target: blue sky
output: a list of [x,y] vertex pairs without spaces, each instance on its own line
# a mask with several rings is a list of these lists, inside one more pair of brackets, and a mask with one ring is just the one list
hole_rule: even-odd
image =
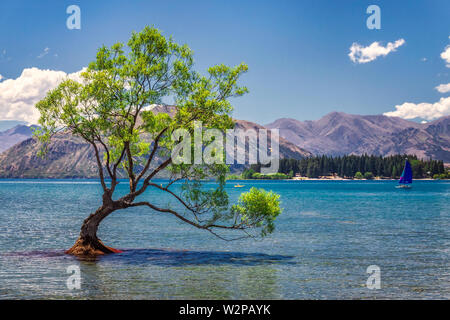
[[[92,60],[101,44],[110,45],[118,41],[126,42],[131,32],[140,30],[146,25],[153,25],[164,31],[164,35],[172,35],[178,43],[186,43],[194,50],[197,68],[201,71],[216,63],[237,64],[243,61],[249,65],[249,71],[241,80],[248,87],[251,94],[233,101],[235,108],[234,117],[264,124],[284,116],[303,120],[314,120],[332,111],[362,114],[379,114],[391,111],[406,102],[432,104],[448,96],[448,92],[440,93],[434,87],[450,82],[449,69],[441,55],[450,43],[450,0],[410,1],[334,1],[233,1],[74,1],[0,1],[0,75],[5,79],[17,79],[25,68],[51,69],[72,73],[78,71]],[[357,43],[365,47],[377,41],[383,46],[403,38],[405,43],[385,56],[380,56],[368,63],[354,63],[348,56],[352,44]],[[366,26],[366,7],[376,3],[381,9],[381,30],[369,30]],[[74,3],[81,8],[81,30],[66,29],[66,8]],[[0,109],[10,107],[0,104]]]

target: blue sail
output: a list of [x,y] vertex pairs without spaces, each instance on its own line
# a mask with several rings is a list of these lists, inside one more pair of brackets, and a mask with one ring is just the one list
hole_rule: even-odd
[[406,158],[404,169],[400,178],[399,183],[400,184],[411,184],[412,182],[412,171],[411,166],[408,160]]

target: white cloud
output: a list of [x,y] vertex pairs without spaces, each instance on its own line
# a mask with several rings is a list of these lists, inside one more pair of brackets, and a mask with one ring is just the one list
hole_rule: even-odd
[[449,69],[450,67],[450,45],[448,46],[447,46],[441,54],[442,55],[440,55],[442,59],[446,61],[447,65],[446,65]]
[[38,59],[42,58],[47,55],[50,51],[50,48],[46,47],[43,52],[39,55],[37,57]]
[[0,73],[0,83],[4,78]]
[[427,120],[431,120],[439,118],[443,116],[450,115],[450,96],[445,98],[441,98],[438,102],[432,103],[422,103],[416,104],[407,102],[400,105],[395,106],[396,111],[387,112],[383,115],[389,116],[393,116],[402,118],[407,119],[413,119],[418,118]]
[[422,62],[426,62],[427,60],[427,58],[425,57],[421,59]]
[[385,46],[380,45],[379,42],[374,42],[368,46],[364,47],[357,43],[353,43],[350,48],[350,52],[348,55],[353,62],[358,63],[366,63],[370,62],[374,60],[380,56],[385,56],[392,52],[396,51],[397,48],[401,46],[405,43],[405,39],[400,39],[394,42],[395,43],[390,42]]
[[450,92],[450,83],[446,83],[448,84],[440,84],[439,86],[435,87],[436,90],[442,93],[445,93]]
[[24,69],[21,75],[15,79],[6,79],[0,83],[0,120],[20,120],[35,124],[39,117],[39,111],[33,106],[39,101],[44,98],[47,92],[55,87],[66,78],[70,78],[76,81],[81,81],[80,74],[84,69],[74,73],[68,74],[62,71],[46,70],[42,70],[34,67]]

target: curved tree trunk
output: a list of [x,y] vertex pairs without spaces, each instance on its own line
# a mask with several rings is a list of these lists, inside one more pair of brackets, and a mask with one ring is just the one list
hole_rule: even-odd
[[97,232],[100,222],[105,218],[111,213],[117,209],[112,208],[114,207],[102,205],[96,212],[92,214],[86,219],[85,219],[81,228],[80,235],[73,247],[66,251],[67,254],[71,254],[79,256],[95,256],[110,253],[117,253],[122,251],[112,248],[105,246],[100,240],[97,236]]

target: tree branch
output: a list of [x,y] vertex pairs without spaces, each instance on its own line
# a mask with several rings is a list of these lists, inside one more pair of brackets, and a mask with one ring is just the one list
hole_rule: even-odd
[[[165,208],[161,208],[150,203],[151,202],[143,201],[142,202],[130,203],[125,204],[127,207],[131,207],[146,206],[156,211],[168,213],[172,214],[181,220],[199,229],[207,230],[208,231],[219,238],[228,241],[232,241],[246,238],[253,237],[246,232],[245,231],[245,227],[240,225],[236,226],[227,226],[211,224],[203,225],[190,220],[184,217],[177,212],[171,209]],[[246,234],[246,236],[239,237],[235,238],[227,239],[219,235],[212,230],[212,228],[224,229],[233,230],[243,230]]]
[[136,185],[145,174],[148,170],[155,154],[158,148],[159,141],[166,130],[167,132],[168,127],[167,127],[161,131],[155,139],[154,141],[154,145],[152,151],[147,160],[147,162],[145,166],[141,172],[136,179]]
[[100,159],[99,154],[99,152],[96,144],[94,143],[96,142],[91,142],[92,146],[93,145],[95,152],[95,154],[99,171],[99,174],[102,186],[104,191],[107,192],[108,190],[107,186],[106,186],[104,177],[103,166]]
[[158,166],[144,181],[143,186],[137,191],[131,193],[130,196],[134,198],[143,193],[147,188],[151,179],[159,172],[169,165],[171,163],[172,159],[173,158],[169,158]]

